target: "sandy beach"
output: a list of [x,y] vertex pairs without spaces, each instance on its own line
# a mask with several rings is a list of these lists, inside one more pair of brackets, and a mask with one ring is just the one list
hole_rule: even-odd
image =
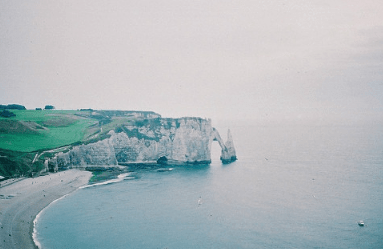
[[26,178],[5,186],[0,187],[0,249],[21,248],[37,248],[32,239],[33,225],[33,221],[38,213],[52,202],[57,199],[78,189],[79,187],[87,184],[92,174],[91,172],[78,170],[69,170],[64,172],[55,173],[35,178]]

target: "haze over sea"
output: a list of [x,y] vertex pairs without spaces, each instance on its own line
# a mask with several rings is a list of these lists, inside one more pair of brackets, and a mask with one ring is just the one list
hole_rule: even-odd
[[[230,126],[239,160],[229,165],[222,165],[219,160],[220,150],[218,143],[213,143],[212,160],[211,165],[185,166],[173,166],[171,171],[160,172],[154,167],[130,168],[133,172],[121,182],[84,188],[54,203],[44,210],[36,225],[37,237],[43,248],[237,248],[383,248],[383,125],[258,125],[242,123]],[[224,140],[226,124],[222,127],[216,126]],[[358,226],[358,220],[364,220],[365,226]]]

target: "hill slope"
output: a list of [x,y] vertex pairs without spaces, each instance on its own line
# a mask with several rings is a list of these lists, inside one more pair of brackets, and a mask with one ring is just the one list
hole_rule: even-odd
[[122,124],[133,123],[147,118],[160,117],[160,115],[153,112],[127,111],[100,111],[86,110],[82,111],[68,110],[11,110],[17,115],[14,117],[6,118],[0,117],[0,175],[9,177],[13,175],[23,175],[37,172],[43,168],[43,161],[44,157],[49,157],[49,152],[43,153],[45,151],[67,146],[98,141],[106,137],[107,133],[111,130],[119,129]]

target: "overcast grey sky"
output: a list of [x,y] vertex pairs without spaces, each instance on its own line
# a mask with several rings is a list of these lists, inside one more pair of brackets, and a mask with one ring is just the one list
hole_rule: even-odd
[[152,110],[166,117],[197,116],[216,119],[233,118],[264,120],[272,119],[291,120],[309,119],[318,120],[382,120],[383,112],[383,2],[379,0],[273,0],[140,0],[94,1],[74,0],[36,1],[0,0],[0,104],[19,103],[31,109],[53,103],[58,109],[94,108],[98,109]]

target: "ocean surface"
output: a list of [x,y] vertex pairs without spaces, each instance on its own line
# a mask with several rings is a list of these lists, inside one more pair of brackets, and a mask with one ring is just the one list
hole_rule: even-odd
[[[185,166],[172,166],[169,171],[160,171],[155,167],[130,168],[131,172],[113,183],[84,188],[52,204],[42,212],[36,224],[37,238],[43,249],[76,248],[250,248],[383,248],[383,126],[375,125],[354,126],[254,125],[230,125],[239,161],[223,166],[219,160],[220,150],[218,143],[213,143],[212,161],[211,165]],[[226,141],[226,130],[218,127],[222,137]],[[362,227],[357,224],[361,219],[366,224]]]

